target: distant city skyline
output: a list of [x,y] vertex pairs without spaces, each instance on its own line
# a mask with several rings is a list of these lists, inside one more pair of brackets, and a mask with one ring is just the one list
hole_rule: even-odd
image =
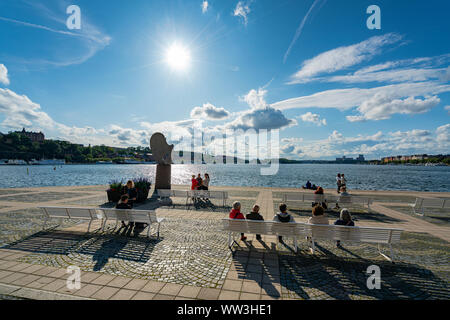
[[[370,159],[399,155],[450,154],[450,44],[447,40],[450,28],[447,16],[450,3],[438,0],[422,1],[348,1],[342,2],[322,0],[288,1],[251,0],[133,1],[73,1],[53,0],[44,2],[19,0],[0,2],[0,38],[5,44],[0,51],[0,132],[23,130],[45,132],[46,138],[66,140],[75,143],[120,147],[149,145],[150,135],[161,131],[180,149],[188,150],[183,138],[197,132],[218,136],[227,130],[255,130],[276,129],[280,131],[280,157],[299,160],[318,159],[333,160],[340,157],[356,157],[361,154]],[[381,29],[367,29],[368,7],[374,3],[381,9]],[[81,13],[81,29],[69,29],[66,23],[69,16],[65,10],[71,5],[78,5]]]

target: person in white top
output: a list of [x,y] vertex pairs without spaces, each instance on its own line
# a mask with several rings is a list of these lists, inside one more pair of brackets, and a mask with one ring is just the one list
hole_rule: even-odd
[[204,175],[203,184],[204,190],[208,190],[209,188],[210,178],[208,173],[205,173]]
[[346,179],[343,173],[341,176],[341,188],[346,188]]
[[337,193],[340,193],[341,183],[341,175],[342,174],[338,173],[336,179],[337,189]]

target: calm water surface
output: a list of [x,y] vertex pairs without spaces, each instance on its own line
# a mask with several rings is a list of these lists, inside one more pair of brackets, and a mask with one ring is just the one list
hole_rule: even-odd
[[[232,186],[299,187],[305,184],[308,179],[313,183],[328,188],[335,188],[335,177],[338,172],[345,173],[349,189],[370,190],[401,190],[450,192],[450,167],[400,166],[381,166],[337,164],[281,164],[278,173],[272,176],[264,176],[259,173],[262,166],[254,165],[214,165],[172,165],[172,184],[190,184],[190,175],[206,172],[210,174],[212,185]],[[156,165],[58,165],[54,171],[54,166],[0,166],[0,188],[88,185],[107,184],[114,179],[127,179],[142,176],[150,177],[154,181]]]

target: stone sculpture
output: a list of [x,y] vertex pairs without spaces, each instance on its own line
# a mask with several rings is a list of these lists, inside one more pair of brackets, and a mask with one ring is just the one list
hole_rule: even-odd
[[156,172],[155,185],[155,190],[162,189],[171,189],[171,175],[172,153],[174,145],[169,145],[166,140],[165,136],[161,133],[156,133],[151,136],[150,142],[150,146],[153,155],[157,164]]

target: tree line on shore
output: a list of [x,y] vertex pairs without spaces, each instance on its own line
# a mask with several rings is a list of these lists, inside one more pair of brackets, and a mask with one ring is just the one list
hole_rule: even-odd
[[102,146],[84,146],[80,144],[74,144],[66,141],[52,140],[46,140],[39,142],[33,141],[28,137],[17,132],[10,132],[9,134],[0,134],[0,159],[18,159],[28,161],[34,159],[38,160],[43,159],[63,159],[68,163],[94,163],[98,161],[106,161],[119,162],[125,159],[134,159],[136,160],[144,158],[146,154],[151,152],[150,147],[140,147],[118,148],[101,145]]

